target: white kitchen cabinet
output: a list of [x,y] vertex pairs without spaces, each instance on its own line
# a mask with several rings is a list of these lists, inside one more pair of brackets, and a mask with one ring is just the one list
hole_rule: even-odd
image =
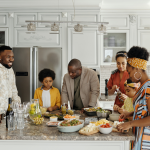
[[[150,37],[150,30],[138,30],[138,46],[146,48],[149,52],[150,54],[150,39],[149,41]],[[150,65],[150,59],[148,62],[148,65]]]
[[107,35],[101,35],[101,65],[115,65],[116,63],[115,56],[116,58],[116,53],[119,51],[128,51],[129,49],[129,30],[107,30]]
[[14,27],[25,27],[26,28],[28,23],[24,22],[27,20],[37,20],[37,13],[15,13],[14,22]]
[[3,45],[8,45],[8,28],[0,28],[0,46]]
[[145,29],[149,30],[150,28],[150,15],[138,15],[138,29]]
[[[38,20],[45,21],[60,21],[61,19],[61,14],[59,13],[38,13]],[[38,23],[38,27],[50,27],[50,23]]]
[[73,28],[69,28],[68,31],[68,63],[71,59],[75,58],[80,60],[83,66],[92,67],[99,67],[100,65],[100,51],[98,42],[100,42],[100,40],[97,34],[97,32],[96,28],[85,28],[82,33],[79,33],[75,32]]
[[113,110],[114,102],[115,101],[99,101],[100,107],[104,109],[109,109]]
[[113,29],[111,30],[122,29],[129,29],[129,15],[120,15],[116,14],[118,15],[103,15],[101,16],[101,20],[102,22],[106,22],[110,23],[107,25],[107,29]]
[[60,33],[58,34],[50,34],[50,29],[42,28],[37,28],[35,32],[28,32],[27,29],[23,28],[15,28],[15,32],[14,30],[15,36],[14,40],[15,46],[15,47],[19,46],[20,47],[35,46],[52,47],[60,47],[61,45],[61,30],[60,28]]
[[0,27],[8,27],[8,13],[0,13]]
[[[75,17],[73,13],[69,13],[71,14],[68,14],[68,21],[85,21],[89,22],[87,21],[94,22],[98,22],[99,21],[99,17],[98,14],[93,14],[95,13],[91,14],[92,13],[88,14],[90,13],[82,14],[77,13],[76,12]],[[68,22],[68,26],[71,26],[75,24],[69,23]],[[87,25],[87,27],[90,26],[94,26],[94,25],[86,24],[85,27]]]

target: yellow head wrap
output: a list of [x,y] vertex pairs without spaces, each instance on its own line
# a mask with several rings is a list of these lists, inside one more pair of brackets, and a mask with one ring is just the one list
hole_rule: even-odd
[[135,58],[128,58],[127,61],[130,65],[136,68],[143,69],[143,70],[147,70],[147,61],[143,59]]
[[137,88],[137,90],[140,86],[140,83],[139,82],[137,83],[127,83],[127,79],[124,84],[124,86],[128,87]]

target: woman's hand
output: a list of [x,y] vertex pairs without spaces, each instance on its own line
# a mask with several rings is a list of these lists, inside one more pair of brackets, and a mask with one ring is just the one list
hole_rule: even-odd
[[47,111],[51,111],[49,112],[53,111],[53,107],[49,107],[48,106]]
[[129,117],[129,113],[126,111],[122,113],[119,117],[119,119],[127,119],[125,118]]
[[115,92],[118,87],[117,85],[113,85],[112,88],[113,92]]
[[125,122],[127,123],[119,124],[117,127],[118,131],[123,132],[125,131],[123,130],[127,130],[131,128],[132,126],[131,127],[131,122]]
[[122,92],[120,96],[119,94],[119,98],[123,101],[126,101],[124,100],[128,97],[124,94]]
[[119,108],[121,108],[117,105],[114,105],[113,108],[114,111],[118,111]]

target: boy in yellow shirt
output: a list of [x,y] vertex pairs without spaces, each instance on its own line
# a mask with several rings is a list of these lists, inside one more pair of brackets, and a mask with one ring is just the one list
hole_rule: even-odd
[[34,95],[34,99],[39,99],[39,102],[40,106],[48,108],[47,109],[47,111],[52,111],[56,110],[60,108],[60,103],[61,99],[60,97],[60,93],[58,89],[52,86],[53,82],[55,79],[55,75],[54,71],[53,71],[49,69],[44,69],[39,72],[39,80],[43,85],[41,87],[37,88]]

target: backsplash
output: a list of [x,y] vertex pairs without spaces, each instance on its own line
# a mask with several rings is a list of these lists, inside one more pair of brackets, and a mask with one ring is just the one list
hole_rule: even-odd
[[[101,89],[100,87],[100,93],[105,93],[105,79],[108,79],[108,81],[111,75],[111,72],[116,69],[118,68],[114,65],[110,65],[108,66],[100,66],[100,85]],[[147,67],[147,72],[150,77],[150,66]]]

